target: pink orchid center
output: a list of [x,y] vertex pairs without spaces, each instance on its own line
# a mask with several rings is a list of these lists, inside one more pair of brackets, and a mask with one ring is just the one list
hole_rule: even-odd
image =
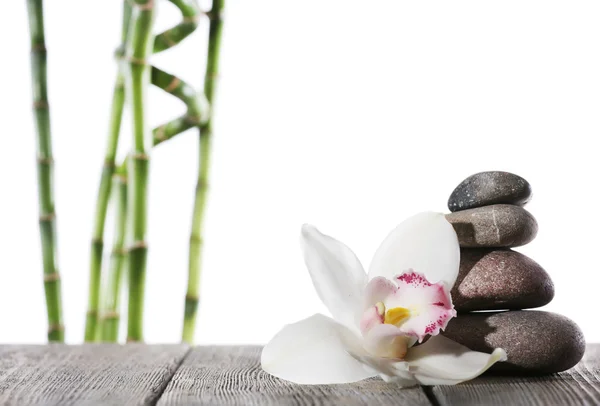
[[[422,342],[425,337],[436,335],[447,326],[448,321],[456,315],[449,291],[443,282],[431,283],[422,275],[413,271],[409,270],[391,280],[381,277],[376,277],[369,282],[365,290],[365,309],[360,322],[360,329],[366,340],[381,340],[377,333],[379,331],[385,331],[386,343],[398,342],[398,340],[390,340],[391,335],[410,337]],[[395,329],[389,327],[373,329],[381,324],[395,327]],[[371,346],[379,348],[381,343],[371,343]]]

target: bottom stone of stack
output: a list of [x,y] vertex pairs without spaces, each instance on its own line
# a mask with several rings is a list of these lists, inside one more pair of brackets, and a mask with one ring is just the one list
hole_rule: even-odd
[[505,374],[548,374],[566,370],[574,366],[582,359],[585,349],[585,341],[581,330],[573,321],[559,314],[541,311],[506,311],[504,312],[486,312],[462,314],[450,321],[443,335],[473,350],[490,353],[494,348],[502,348],[507,352],[508,361],[495,364],[490,370],[490,373]]

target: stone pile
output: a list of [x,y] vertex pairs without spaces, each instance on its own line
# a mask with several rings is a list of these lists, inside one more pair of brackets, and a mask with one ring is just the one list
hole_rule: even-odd
[[478,173],[469,177],[458,185],[449,198],[448,207],[452,213],[446,216],[456,231],[461,249],[461,258],[459,275],[451,295],[459,317],[452,320],[443,334],[473,350],[488,352],[498,347],[506,349],[508,361],[494,365],[491,371],[502,373],[547,374],[569,369],[580,361],[585,349],[584,337],[578,326],[568,318],[557,314],[542,311],[522,310],[540,307],[549,303],[554,298],[554,286],[550,277],[542,267],[533,260],[522,254],[510,249],[530,243],[537,234],[538,226],[534,217],[522,207],[530,200],[532,193],[530,184],[524,179],[511,173],[495,171]]

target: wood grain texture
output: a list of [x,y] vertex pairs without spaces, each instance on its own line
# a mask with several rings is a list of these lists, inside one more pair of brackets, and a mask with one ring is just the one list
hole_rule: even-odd
[[358,405],[411,405],[418,406],[431,404],[421,388],[400,389],[396,386],[387,385],[378,378],[352,384],[336,385],[296,385],[273,377],[263,371],[260,366],[260,347],[247,346],[237,347],[197,347],[192,350],[176,373],[158,402],[158,406],[189,405],[218,405],[239,406],[264,405],[293,406],[316,405],[322,406],[333,405],[353,406]]
[[0,346],[0,404],[25,406],[32,405],[154,405],[188,351],[188,347],[184,345],[170,345],[148,346],[137,344],[121,345],[90,344],[81,346],[52,345],[46,346]]
[[486,376],[455,386],[438,386],[430,389],[440,406],[453,405],[467,406],[471,405],[526,406],[539,406],[600,405],[600,344],[588,345],[583,360],[575,367],[567,371],[547,376],[529,377],[504,377]]
[[584,360],[571,370],[554,375],[533,377],[507,377],[485,376],[460,385],[403,389],[376,378],[353,384],[306,386],[295,385],[268,375],[260,367],[260,346],[197,347],[189,351],[186,345],[153,345],[131,344],[126,346],[94,344],[79,346],[57,345],[44,346],[0,346],[0,405],[156,405],[168,406],[175,405],[299,405],[417,405],[485,405],[538,406],[600,405],[600,344],[588,345]]

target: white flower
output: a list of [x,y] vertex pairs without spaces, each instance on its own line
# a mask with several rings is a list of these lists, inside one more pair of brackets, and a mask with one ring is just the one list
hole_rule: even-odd
[[[385,380],[399,383],[403,386],[422,385],[451,385],[475,378],[496,362],[507,360],[503,349],[496,349],[490,354],[473,351],[438,334],[456,314],[449,293],[458,275],[460,254],[456,232],[441,213],[421,213],[406,220],[390,233],[376,252],[367,275],[357,257],[347,246],[306,224],[302,229],[302,239],[305,261],[319,297],[331,312],[333,319],[319,314],[286,326],[264,347],[261,358],[262,369],[274,376],[300,384],[329,384],[354,382],[379,375]],[[430,338],[420,345],[414,345],[427,337]]]

